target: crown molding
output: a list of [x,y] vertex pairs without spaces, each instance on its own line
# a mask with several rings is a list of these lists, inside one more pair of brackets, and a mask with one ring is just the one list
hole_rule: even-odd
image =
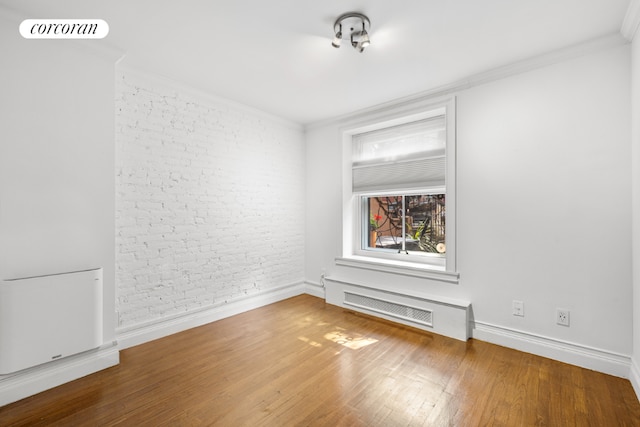
[[624,19],[622,25],[620,32],[624,38],[632,42],[640,26],[640,0],[630,0],[630,2]]
[[154,90],[168,90],[199,100],[200,102],[211,103],[215,105],[222,105],[242,111],[252,115],[257,118],[264,119],[276,125],[299,132],[304,131],[304,126],[298,123],[237,101],[217,95],[212,92],[202,88],[188,84],[188,83],[148,69],[140,66],[127,64],[126,55],[116,63],[116,79],[120,80],[124,78],[132,79],[137,84],[141,84]]
[[[469,76],[460,80],[409,96],[393,100],[338,117],[330,118],[305,125],[305,130],[311,130],[333,124],[340,124],[378,113],[384,113],[390,109],[395,109],[400,107],[430,100],[435,98],[454,95],[459,92],[484,84],[544,67],[604,50],[622,46],[630,42],[622,36],[621,31],[555,50],[519,61],[511,63]],[[640,0],[633,0],[635,2],[640,4]]]

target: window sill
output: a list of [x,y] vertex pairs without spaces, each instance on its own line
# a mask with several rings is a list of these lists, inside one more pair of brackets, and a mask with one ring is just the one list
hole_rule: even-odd
[[459,273],[446,271],[441,267],[400,261],[379,259],[374,260],[370,258],[358,256],[350,256],[335,259],[337,265],[383,272],[428,279],[455,284],[459,284]]

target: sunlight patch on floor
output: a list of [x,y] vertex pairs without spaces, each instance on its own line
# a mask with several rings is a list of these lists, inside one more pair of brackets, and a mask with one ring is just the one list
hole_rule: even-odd
[[302,336],[300,337],[298,337],[298,339],[314,347],[322,347],[322,344],[312,340],[306,337]]
[[324,335],[324,338],[351,349],[356,350],[377,342],[378,340],[359,335],[353,336],[349,334],[344,331],[337,330],[328,333]]

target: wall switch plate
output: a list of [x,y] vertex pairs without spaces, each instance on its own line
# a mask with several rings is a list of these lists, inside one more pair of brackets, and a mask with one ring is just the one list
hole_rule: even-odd
[[513,300],[512,305],[512,314],[515,316],[519,316],[524,317],[524,305],[523,301]]
[[558,325],[567,326],[571,325],[570,324],[570,311],[566,309],[557,308],[556,313],[556,321]]

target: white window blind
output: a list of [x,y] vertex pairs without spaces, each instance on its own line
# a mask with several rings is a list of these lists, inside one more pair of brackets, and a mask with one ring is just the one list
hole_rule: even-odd
[[353,148],[353,191],[357,192],[396,189],[404,189],[423,188],[431,186],[445,186],[445,159],[446,137],[444,115],[427,119],[355,135],[352,136]]

